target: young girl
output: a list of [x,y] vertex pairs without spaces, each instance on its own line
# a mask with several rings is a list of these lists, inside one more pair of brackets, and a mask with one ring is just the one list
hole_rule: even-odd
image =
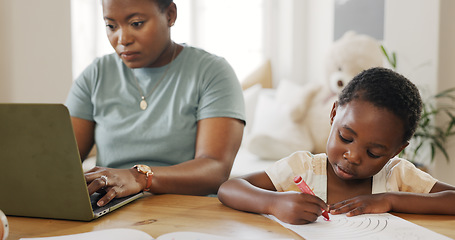
[[242,91],[238,80],[233,70],[226,60],[200,49],[172,41],[170,31],[177,18],[177,6],[172,0],[102,0],[103,16],[106,26],[107,37],[116,52],[97,59],[77,78],[72,87],[66,102],[71,115],[74,130],[81,158],[84,159],[95,144],[97,148],[97,167],[88,172],[85,176],[90,194],[99,191],[106,192],[97,204],[103,206],[114,198],[122,197],[142,191],[149,191],[153,193],[170,193],[200,195],[216,193],[220,185],[228,179],[234,159],[242,139],[245,117]]
[[[282,221],[294,224],[303,224],[315,221],[324,209],[333,214],[346,213],[350,216],[368,213],[399,212],[427,214],[455,214],[455,187],[438,181],[428,174],[421,171],[408,161],[396,157],[407,145],[417,126],[421,111],[421,99],[417,88],[406,78],[390,70],[382,68],[372,68],[361,73],[348,84],[339,96],[339,100],[335,102],[330,116],[331,130],[326,147],[327,153],[314,155],[308,152],[297,152],[277,162],[264,172],[255,173],[239,178],[230,179],[219,188],[218,197],[223,204],[239,210],[273,215]],[[293,180],[297,176],[301,176],[314,192],[316,196],[300,193]]]

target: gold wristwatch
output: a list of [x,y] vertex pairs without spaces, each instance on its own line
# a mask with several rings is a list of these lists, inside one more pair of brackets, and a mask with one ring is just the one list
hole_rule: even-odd
[[142,190],[145,191],[149,191],[152,183],[152,178],[154,174],[154,173],[149,166],[145,165],[142,165],[141,164],[133,166],[138,172],[146,175],[146,183],[147,181],[145,188]]

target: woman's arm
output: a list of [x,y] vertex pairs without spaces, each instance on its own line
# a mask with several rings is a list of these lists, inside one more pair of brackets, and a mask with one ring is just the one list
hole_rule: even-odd
[[71,117],[71,119],[75,136],[79,151],[80,156],[82,161],[85,160],[85,159],[94,145],[94,131],[95,123],[92,121],[87,120],[75,117]]
[[327,209],[327,205],[319,198],[312,195],[296,192],[277,192],[268,176],[265,172],[261,172],[248,175],[242,178],[233,178],[222,184],[219,190],[218,195],[219,200],[224,204],[235,209],[250,212],[265,214],[271,214],[283,221],[293,224],[304,224],[315,221],[322,213],[322,209]]
[[[181,194],[204,195],[216,193],[220,185],[228,179],[236,155],[240,146],[243,134],[244,122],[233,118],[209,118],[198,121],[195,151],[195,159],[168,167],[152,167],[154,174],[151,192],[156,193],[176,193]],[[180,148],[175,145],[176,151]]]
[[[217,192],[220,185],[228,179],[236,155],[241,143],[244,125],[243,121],[231,118],[207,118],[199,121],[196,138],[195,154],[195,158],[186,162],[172,166],[160,167],[151,167],[153,172],[151,188],[150,192],[155,193],[169,193],[199,195],[205,195]],[[114,169],[97,167],[85,175],[90,195],[104,187],[107,193],[100,199],[99,206],[103,205],[116,197],[121,197],[140,192],[146,185],[146,176],[138,172],[134,169]],[[104,175],[109,179],[107,185],[100,177]],[[175,151],[180,151],[179,146],[175,146]]]
[[369,213],[380,213],[392,211],[397,212],[423,214],[446,214],[455,215],[455,205],[453,204],[455,201],[455,187],[441,182],[436,182],[429,194],[423,194],[404,192],[390,192],[378,194],[360,196],[331,205],[330,208],[332,214],[336,214],[347,213],[348,216],[352,216]]

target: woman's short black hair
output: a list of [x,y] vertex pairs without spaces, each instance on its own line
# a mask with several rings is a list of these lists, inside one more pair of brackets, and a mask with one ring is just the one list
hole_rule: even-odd
[[422,108],[422,99],[416,86],[404,76],[392,70],[380,67],[376,67],[364,71],[354,77],[342,91],[340,95],[338,104],[342,106],[354,100],[358,100],[367,101],[380,108],[384,108],[390,111],[400,118],[403,122],[404,130],[403,143],[409,141],[417,127],[420,119]]
[[159,8],[161,12],[164,12],[169,6],[173,1],[174,0],[154,0],[158,5]]

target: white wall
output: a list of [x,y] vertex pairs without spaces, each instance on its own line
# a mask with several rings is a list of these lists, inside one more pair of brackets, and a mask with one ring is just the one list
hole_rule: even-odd
[[1,0],[0,5],[0,29],[2,29],[0,37],[0,89],[0,102],[40,102],[59,103],[64,102],[72,81],[71,68],[71,44],[70,1],[52,0]]
[[334,7],[333,0],[326,0],[322,1],[314,0],[282,0],[278,1],[272,0],[266,1],[269,17],[266,21],[265,38],[266,54],[272,61],[272,68],[274,86],[278,85],[280,80],[285,79],[297,82],[303,84],[310,81],[324,81],[323,70],[323,62],[328,49],[332,43],[333,35],[333,17]]
[[436,92],[437,78],[439,35],[439,1],[415,0],[387,0],[385,3],[385,17],[384,46],[390,51],[395,51],[398,59],[397,71],[403,74],[410,79],[423,90],[432,93]]
[[334,23],[333,25],[334,17],[334,0],[326,0],[322,1],[316,0],[308,0],[308,8],[306,12],[307,16],[307,37],[308,44],[306,48],[307,52],[306,54],[307,58],[306,62],[308,65],[306,77],[308,81],[312,81],[325,82],[326,76],[325,77],[324,63],[329,49],[333,42]]
[[[442,0],[440,4],[440,11],[439,32],[440,36],[438,54],[439,52],[438,71],[438,83],[437,90],[441,91],[446,89],[455,87],[455,49],[453,45],[455,42],[455,33],[454,29],[455,17],[454,13],[455,11],[455,1],[449,0]],[[434,175],[438,177],[441,180],[455,185],[455,136],[452,136],[447,145],[449,147],[448,152],[451,159],[449,163],[445,162],[445,158],[440,154],[436,155],[437,159],[432,170]],[[437,119],[441,121],[445,119]]]
[[263,20],[266,22],[264,32],[264,39],[267,53],[266,54],[267,58],[270,58],[273,67],[272,76],[274,86],[277,86],[281,79],[292,79],[294,74],[293,59],[292,59],[295,54],[293,54],[294,46],[294,36],[296,25],[300,25],[303,21],[293,21],[295,16],[293,9],[294,9],[294,4],[296,4],[296,0],[291,0],[275,1],[265,1],[267,13],[264,15],[269,16]]
[[[385,5],[385,20],[384,39],[383,44],[389,52],[395,52],[397,56],[397,71],[406,76],[418,86],[421,92],[423,99],[436,92],[438,75],[437,74],[438,61],[439,33],[439,1],[413,0],[386,0]],[[430,164],[431,154],[428,148],[423,148],[415,160],[420,163],[427,165]],[[403,9],[406,9],[406,18],[403,14]]]
[[[453,47],[455,40],[454,26],[455,20],[453,13],[455,10],[455,1],[447,0],[430,1],[424,0],[386,0],[386,6],[385,29],[384,44],[389,50],[397,52],[398,63],[397,70],[401,73],[410,78],[420,89],[424,98],[451,87],[455,87],[455,51]],[[451,159],[451,163],[446,163],[444,156],[440,153],[436,155],[435,159],[429,170],[431,174],[442,181],[455,185],[455,149],[454,138],[452,137],[447,145],[448,152]],[[424,163],[429,163],[430,154],[428,151],[422,158]]]

